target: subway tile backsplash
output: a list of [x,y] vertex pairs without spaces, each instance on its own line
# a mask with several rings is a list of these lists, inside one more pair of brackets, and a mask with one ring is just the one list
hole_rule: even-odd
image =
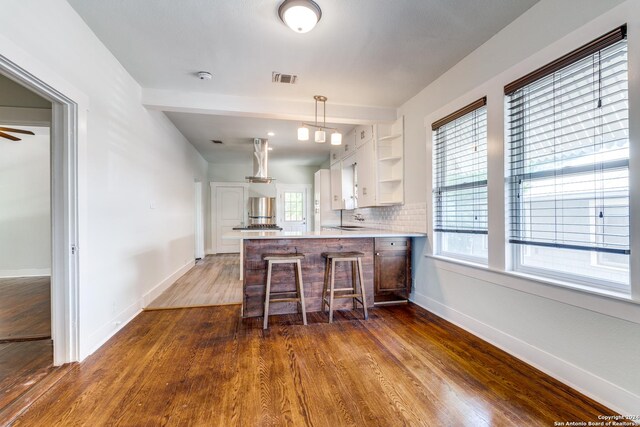
[[[399,205],[380,207],[364,208],[347,211],[343,211],[343,223],[349,225],[357,225],[388,230],[426,233],[427,211],[426,203],[414,203],[412,204]],[[365,221],[356,221],[353,216],[357,214],[361,215]]]

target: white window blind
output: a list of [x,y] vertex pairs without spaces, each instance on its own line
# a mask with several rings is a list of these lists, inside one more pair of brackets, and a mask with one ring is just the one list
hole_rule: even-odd
[[575,52],[556,63],[549,73],[540,72],[527,82],[513,82],[517,87],[504,87],[507,98],[507,122],[509,142],[508,160],[510,168],[510,223],[509,242],[518,245],[530,245],[618,254],[629,254],[629,128],[626,27],[621,27]]
[[486,98],[483,98],[431,125],[434,132],[434,187],[433,192],[435,216],[434,232],[450,233],[487,234],[487,121]]

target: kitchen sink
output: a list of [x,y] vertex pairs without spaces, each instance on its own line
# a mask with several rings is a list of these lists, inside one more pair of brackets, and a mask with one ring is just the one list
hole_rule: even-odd
[[365,228],[366,227],[360,226],[356,226],[347,225],[343,226],[337,226],[334,228],[347,231],[353,230],[357,230]]

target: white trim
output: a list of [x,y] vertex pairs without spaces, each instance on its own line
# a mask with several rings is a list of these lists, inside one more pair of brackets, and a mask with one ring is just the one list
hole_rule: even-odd
[[190,261],[183,266],[179,268],[173,273],[169,276],[156,285],[142,296],[142,306],[146,307],[154,300],[174,283],[181,277],[189,271],[195,266],[195,261]]
[[31,269],[9,270],[0,270],[0,278],[8,278],[31,277],[38,277],[51,276],[51,268],[42,268],[38,269]]
[[640,404],[640,396],[635,394],[575,365],[480,321],[422,294],[415,293],[410,300],[423,308],[452,323],[538,369],[621,414],[636,414]]
[[277,223],[280,224],[284,223],[283,212],[284,211],[283,206],[284,201],[282,199],[283,192],[288,191],[299,191],[303,189],[305,193],[305,218],[304,218],[306,230],[304,231],[311,231],[311,222],[313,222],[311,207],[313,203],[313,184],[276,184],[276,187]]
[[194,235],[195,240],[194,257],[196,259],[204,258],[205,254],[205,242],[204,219],[204,211],[203,188],[202,182],[198,181],[194,183],[195,198],[194,202],[195,208],[195,216],[194,220],[195,222]]
[[[51,333],[54,344],[53,353],[53,363],[55,366],[79,360],[79,238],[78,185],[79,116],[81,111],[77,102],[82,102],[88,107],[88,98],[83,94],[62,80],[52,75],[38,63],[12,46],[5,46],[7,54],[20,59],[23,66],[17,64],[0,54],[0,72],[13,80],[52,102],[51,119],[51,186],[52,254],[51,277]],[[47,75],[58,88],[64,88],[65,92],[74,94],[72,99],[22,67],[26,64],[30,70]],[[86,116],[82,115],[82,129],[86,129]]]
[[217,202],[217,187],[223,186],[232,187],[244,187],[244,192],[245,214],[244,223],[246,224],[248,219],[246,209],[247,204],[248,206],[249,188],[249,183],[241,182],[223,182],[216,181],[208,183],[210,184],[210,227],[211,242],[212,248],[209,249],[209,254],[218,254],[217,241],[217,226],[216,222]]
[[[82,354],[81,356],[83,360],[95,352],[130,322],[142,312],[141,305],[142,300],[138,300],[120,312],[115,317],[104,324],[92,333],[87,339],[88,345],[90,349],[86,354]],[[94,343],[91,342],[98,337],[103,337]]]
[[521,273],[494,270],[487,267],[448,258],[444,258],[434,255],[424,255],[434,260],[435,267],[526,293],[546,298],[638,324],[640,324],[640,301],[632,300],[621,294],[589,289],[582,289],[557,282],[529,276]]

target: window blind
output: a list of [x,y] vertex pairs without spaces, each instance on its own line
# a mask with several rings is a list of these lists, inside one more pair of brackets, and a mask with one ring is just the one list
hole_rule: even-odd
[[510,242],[515,244],[544,246],[625,254],[629,254],[629,125],[627,69],[627,47],[625,26],[597,40],[609,40],[598,45],[585,55],[581,55],[568,64],[560,62],[564,66],[549,69],[547,73],[539,73],[535,80],[528,81],[524,78],[511,84],[511,91],[507,93],[507,122],[509,141],[508,161],[510,166]]
[[480,234],[487,234],[487,123],[486,98],[483,98],[432,124],[434,134],[434,161],[435,185],[433,190],[435,213],[434,231],[439,232]]

